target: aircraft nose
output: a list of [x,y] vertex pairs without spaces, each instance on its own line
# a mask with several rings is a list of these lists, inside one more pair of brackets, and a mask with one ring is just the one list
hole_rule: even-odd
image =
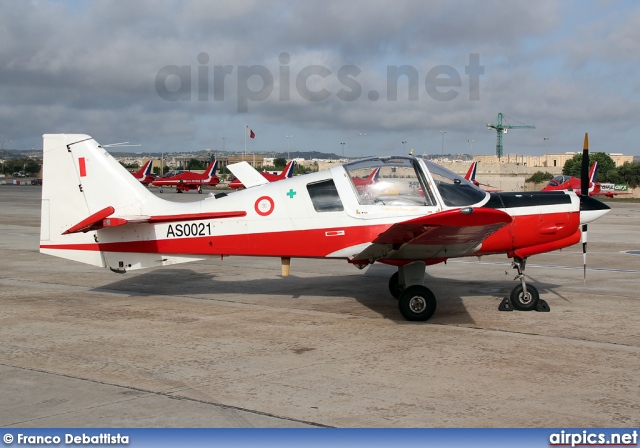
[[593,221],[603,216],[610,211],[610,207],[600,201],[586,195],[580,195],[580,218],[581,224],[585,224]]

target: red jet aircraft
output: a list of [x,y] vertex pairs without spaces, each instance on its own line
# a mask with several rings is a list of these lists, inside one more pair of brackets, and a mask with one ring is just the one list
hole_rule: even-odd
[[[389,291],[397,299],[400,312],[408,321],[426,321],[436,311],[436,299],[432,291],[423,285],[426,266],[461,257],[503,254],[512,259],[518,282],[507,300],[512,308],[531,311],[543,303],[535,287],[526,283],[524,273],[528,257],[574,245],[581,240],[581,227],[607,213],[610,207],[593,198],[573,192],[488,193],[450,171],[430,161],[410,156],[370,157],[321,171],[186,203],[163,200],[141,185],[89,135],[44,135],[43,155],[44,177],[42,196],[40,252],[109,269],[118,273],[224,256],[267,256],[281,258],[283,276],[288,275],[291,257],[342,259],[360,269],[378,261],[398,268],[389,281]],[[352,179],[367,176],[377,168],[379,178],[370,189],[359,190]],[[583,160],[588,161],[587,139]]]
[[188,171],[183,171],[175,176],[156,178],[152,183],[152,185],[160,187],[160,191],[162,194],[164,186],[176,186],[176,193],[180,193],[194,189],[198,191],[198,193],[202,193],[202,186],[206,185],[215,186],[219,184],[219,178],[215,175],[218,163],[217,160],[211,162],[203,174],[200,174]]
[[152,166],[152,161],[150,160],[145,163],[143,167],[137,172],[131,173],[140,183],[146,186],[152,182],[156,177],[155,175],[151,174]]
[[[581,179],[573,176],[564,175],[560,175],[553,178],[546,187],[544,187],[541,191],[545,192],[552,191],[575,191],[578,195],[582,194],[582,184]],[[596,181],[598,163],[594,162],[589,172],[588,191],[588,196],[604,196],[612,198],[616,195],[627,194],[608,190],[602,190],[602,184]]]
[[[287,178],[292,178],[295,165],[295,161],[289,161],[280,174],[274,174],[266,172],[259,172],[263,177],[270,182],[273,182]],[[228,186],[233,189],[246,188],[240,180],[241,179],[236,178],[229,183]]]

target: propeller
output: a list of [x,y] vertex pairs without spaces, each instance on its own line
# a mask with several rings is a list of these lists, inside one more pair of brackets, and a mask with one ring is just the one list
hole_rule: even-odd
[[[588,197],[589,195],[589,169],[588,138],[588,133],[585,133],[583,149],[581,172],[581,195]],[[583,251],[583,281],[586,282],[586,264],[587,242],[587,224],[583,224],[582,227],[581,239]]]

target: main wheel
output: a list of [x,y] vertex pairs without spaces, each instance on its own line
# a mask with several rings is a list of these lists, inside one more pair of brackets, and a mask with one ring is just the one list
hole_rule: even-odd
[[436,300],[434,295],[430,289],[421,285],[408,286],[400,295],[399,300],[399,309],[402,315],[409,321],[425,321],[432,317],[436,309]]
[[395,299],[399,299],[400,296],[403,290],[399,283],[399,276],[398,272],[396,272],[390,277],[388,286],[391,294]]
[[202,194],[203,191],[202,191],[201,187],[198,187],[197,192],[200,194]]
[[160,193],[163,193],[163,189],[161,187],[159,190]]
[[522,285],[520,284],[513,289],[510,295],[510,299],[512,304],[515,309],[523,311],[528,311],[536,309],[539,301],[539,294],[536,288],[532,285],[527,285],[527,292],[528,293],[524,294]]

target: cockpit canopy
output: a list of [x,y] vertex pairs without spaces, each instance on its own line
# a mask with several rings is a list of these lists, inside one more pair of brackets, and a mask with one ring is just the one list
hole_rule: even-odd
[[551,186],[558,186],[570,180],[571,180],[571,176],[563,175],[560,175],[556,176],[550,181],[548,185]]
[[360,204],[365,205],[377,204],[395,206],[435,206],[439,204],[438,196],[440,196],[445,205],[451,207],[458,207],[474,205],[485,199],[487,193],[477,187],[462,177],[430,161],[423,161],[424,165],[415,157],[399,156],[370,158],[345,164],[344,167],[350,177],[353,187],[357,194]]

